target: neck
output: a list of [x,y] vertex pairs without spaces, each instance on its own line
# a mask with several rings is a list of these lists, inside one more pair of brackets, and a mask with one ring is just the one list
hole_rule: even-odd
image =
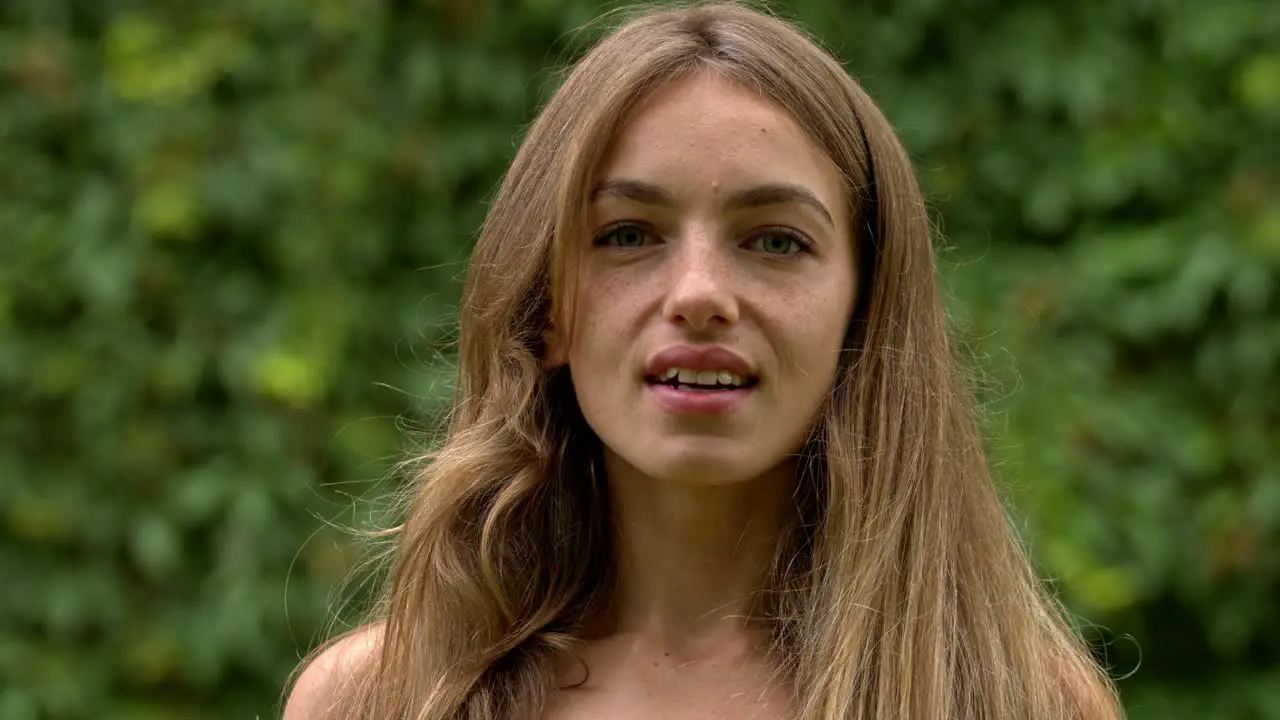
[[792,511],[793,471],[786,465],[754,480],[725,484],[692,484],[661,481],[646,477],[606,451],[606,470],[612,492],[618,579],[615,594],[604,622],[608,633],[631,635],[648,644],[681,654],[700,654],[708,648],[759,640],[762,630],[756,609],[777,549],[780,533]]

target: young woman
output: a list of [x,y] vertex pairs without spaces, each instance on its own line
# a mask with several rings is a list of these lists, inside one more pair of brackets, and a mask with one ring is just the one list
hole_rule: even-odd
[[936,282],[929,221],[906,154],[882,114],[839,64],[793,27],[768,15],[732,4],[643,13],[616,30],[580,61],[529,131],[492,206],[472,258],[462,303],[456,397],[446,439],[410,486],[389,585],[378,617],[309,657],[288,701],[286,719],[430,720],[519,718],[1110,719],[1120,715],[1111,686],[1039,583],[1007,523],[987,466],[966,389],[956,374]]

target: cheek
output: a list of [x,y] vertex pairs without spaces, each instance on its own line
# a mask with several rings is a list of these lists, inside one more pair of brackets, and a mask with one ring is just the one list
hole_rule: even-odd
[[633,332],[640,314],[644,288],[623,278],[612,277],[606,273],[592,273],[593,277],[579,287],[577,314],[575,320],[575,337],[570,348],[570,363],[590,364],[604,362],[617,363],[621,358],[615,356],[625,350],[628,338]]
[[796,303],[800,317],[807,318],[808,322],[795,322],[786,326],[793,335],[793,341],[789,344],[794,350],[790,359],[810,383],[826,388],[833,382],[852,313],[852,294],[841,287],[829,293],[816,293]]
[[615,403],[610,398],[619,390],[618,376],[620,369],[630,368],[635,362],[629,355],[628,328],[617,298],[610,298],[607,302],[583,296],[575,323],[575,337],[570,345],[567,360],[580,406],[590,415]]

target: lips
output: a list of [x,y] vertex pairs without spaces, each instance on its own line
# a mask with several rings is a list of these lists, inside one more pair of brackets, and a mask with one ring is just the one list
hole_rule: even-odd
[[[652,357],[647,365],[645,378],[649,394],[665,412],[681,416],[704,416],[729,414],[740,408],[755,391],[759,378],[756,368],[743,357],[725,347],[711,346],[704,347],[683,345],[666,348]],[[741,385],[695,388],[679,383],[661,382],[672,368],[702,373],[729,372],[745,381]]]
[[672,368],[677,368],[703,372],[726,370],[754,383],[758,378],[757,370],[745,359],[729,349],[718,346],[695,346],[681,345],[666,348],[653,356],[646,365],[645,371],[646,381],[655,382],[667,371]]

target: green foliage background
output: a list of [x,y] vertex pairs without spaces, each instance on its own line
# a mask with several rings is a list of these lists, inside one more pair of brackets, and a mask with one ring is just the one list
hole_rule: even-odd
[[[341,511],[406,449],[403,418],[422,418],[448,394],[447,340],[461,264],[497,180],[535,109],[555,85],[548,68],[592,38],[576,30],[602,10],[586,0],[224,0],[200,4],[148,0],[6,0],[0,4],[0,565],[0,718],[272,718],[284,676],[318,637],[357,552],[320,518],[362,522]],[[961,336],[987,372],[993,453],[1043,569],[1078,613],[1097,625],[1133,718],[1280,718],[1280,78],[1280,5],[1271,0],[798,0],[783,7],[814,29],[880,101],[913,152],[947,244],[945,271]]]

